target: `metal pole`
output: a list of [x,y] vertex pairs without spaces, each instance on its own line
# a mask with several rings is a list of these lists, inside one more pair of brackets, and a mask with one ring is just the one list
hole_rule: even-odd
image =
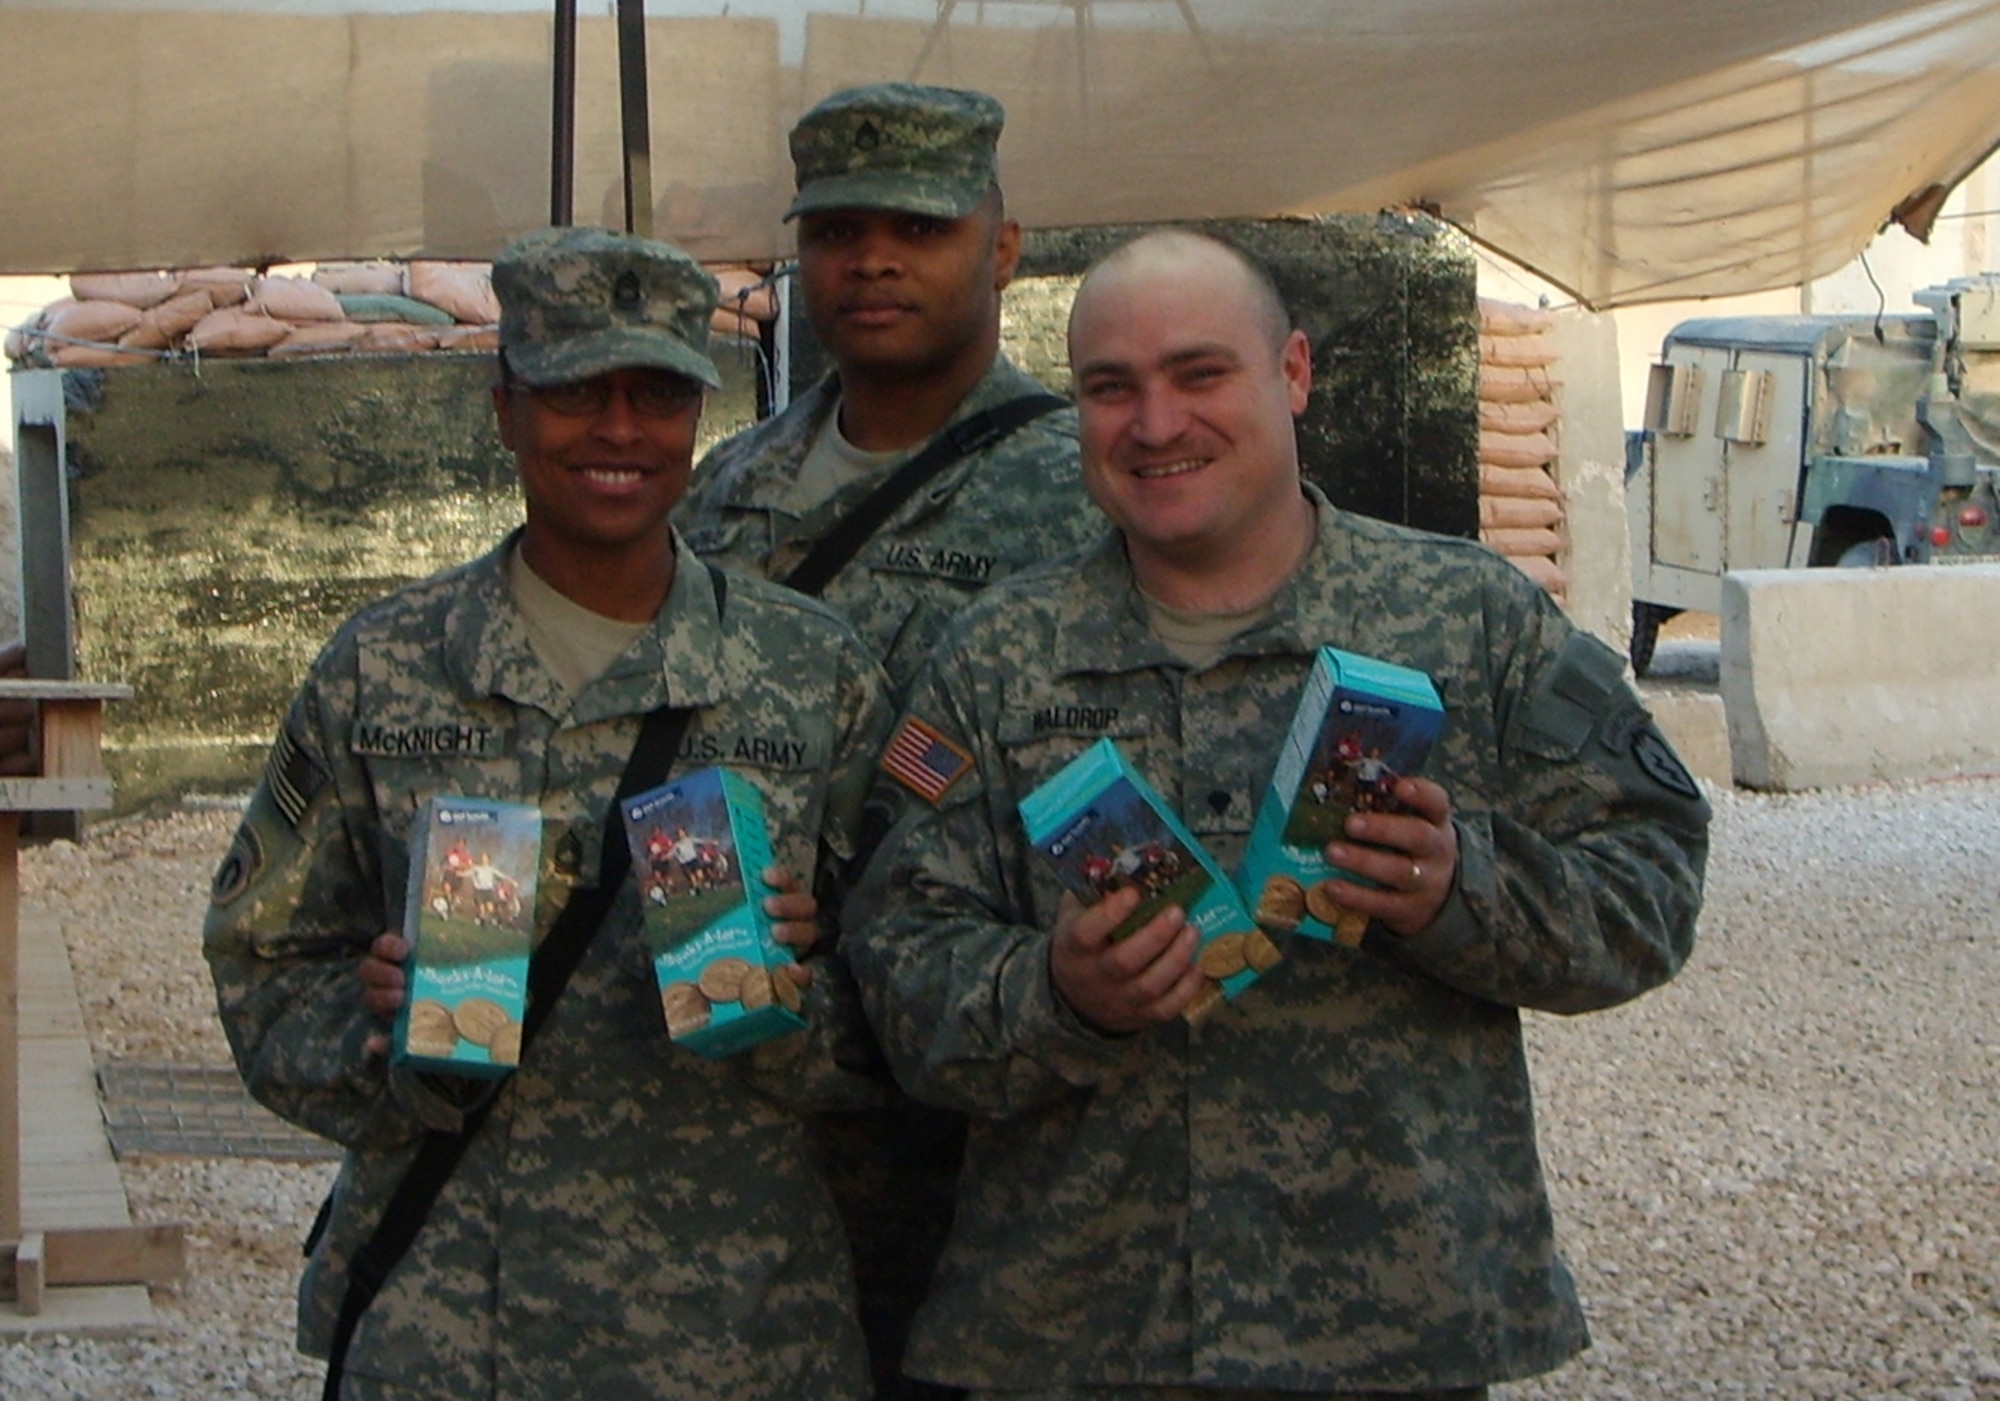
[[625,231],[650,238],[653,219],[648,100],[643,0],[617,0],[616,17],[618,39],[624,166]]
[[19,910],[17,864],[19,821],[17,812],[0,812],[0,1244],[19,1244],[23,1233],[22,1129],[19,1092],[21,1019],[20,1014]]
[[576,56],[576,0],[555,0],[552,58],[553,79],[550,164],[551,180],[550,224],[564,228],[573,222],[574,192]]

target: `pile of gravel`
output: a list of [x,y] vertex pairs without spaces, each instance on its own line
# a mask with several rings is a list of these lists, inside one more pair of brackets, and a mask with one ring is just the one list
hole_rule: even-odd
[[[1738,1397],[2000,1401],[2000,778],[1785,796],[1720,792],[1702,941],[1678,981],[1626,1008],[1575,1019],[1531,1016],[1528,1030],[1559,1227],[1593,1323],[1595,1348],[1557,1374],[1497,1391],[1501,1401]],[[136,1219],[189,1221],[191,1269],[186,1284],[154,1294],[160,1323],[154,1336],[104,1342],[47,1337],[0,1344],[0,1393],[12,1401],[316,1396],[318,1370],[289,1346],[298,1241],[332,1172],[327,1165],[158,1158],[122,1164]],[[95,828],[86,842],[24,853],[24,900],[63,918],[98,1060],[225,1062],[197,941],[207,881],[235,819],[226,811],[190,811]]]

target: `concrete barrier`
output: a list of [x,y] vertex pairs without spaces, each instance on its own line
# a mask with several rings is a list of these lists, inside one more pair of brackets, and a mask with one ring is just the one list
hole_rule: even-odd
[[1734,769],[1724,705],[1717,692],[1683,684],[1640,681],[1636,689],[1664,735],[1693,775],[1725,790],[1734,785]]
[[1719,686],[1728,720],[1735,780],[1746,787],[1791,791],[1897,779],[2000,773],[2000,658],[1996,658],[1992,625],[2000,615],[2000,565],[1746,571],[1726,575],[1723,581]]

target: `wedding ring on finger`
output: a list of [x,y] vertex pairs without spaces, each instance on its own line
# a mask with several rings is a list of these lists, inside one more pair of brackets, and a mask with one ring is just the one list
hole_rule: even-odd
[[1423,884],[1423,870],[1420,862],[1413,860],[1411,864],[1411,884],[1408,892],[1413,893],[1421,889]]

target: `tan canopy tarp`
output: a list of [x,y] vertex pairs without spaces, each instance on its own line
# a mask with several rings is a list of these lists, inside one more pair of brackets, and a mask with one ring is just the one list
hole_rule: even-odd
[[[785,252],[786,128],[804,104],[848,83],[894,77],[986,88],[1008,104],[1004,176],[1012,210],[1032,226],[1367,210],[1420,203],[1598,307],[1789,285],[1844,265],[1900,205],[1925,213],[2000,140],[2000,0],[1918,4],[1874,0],[1263,0],[649,0],[647,33],[655,231],[712,260]],[[544,0],[488,0],[484,9],[419,7],[404,0],[248,0],[212,5],[0,0],[0,272],[49,272],[394,255],[488,258],[507,235],[549,221],[551,19]],[[615,31],[602,2],[579,22],[575,219],[622,222]]]

